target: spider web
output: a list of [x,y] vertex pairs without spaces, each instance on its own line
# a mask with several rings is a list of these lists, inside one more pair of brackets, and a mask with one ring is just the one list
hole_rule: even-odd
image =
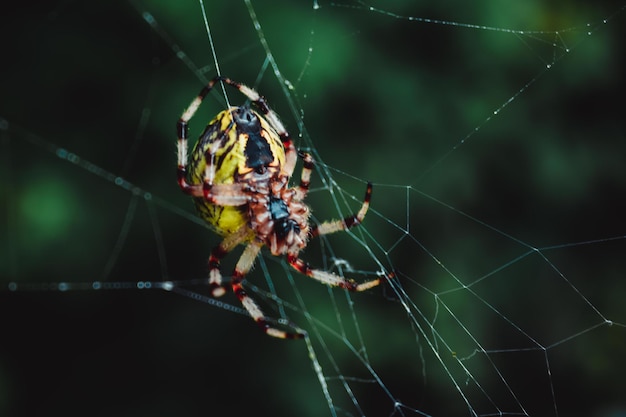
[[[30,3],[4,16],[5,58],[0,116],[3,227],[0,254],[1,300],[4,333],[0,345],[0,414],[9,416],[62,413],[100,415],[289,415],[374,416],[449,415],[616,416],[626,413],[623,353],[625,349],[626,190],[624,106],[624,5],[608,2],[546,4],[538,1],[425,4],[411,1],[326,3],[188,2],[181,4],[139,0],[128,3]],[[256,88],[278,113],[301,149],[311,152],[318,162],[309,199],[316,221],[343,217],[358,209],[367,179],[374,183],[372,206],[362,227],[312,241],[301,256],[315,266],[361,281],[392,272],[396,275],[381,287],[357,295],[326,287],[289,269],[285,263],[264,253],[244,284],[266,313],[282,325],[303,328],[309,336],[303,341],[279,341],[261,334],[231,293],[214,300],[206,292],[206,258],[219,239],[206,228],[175,183],[175,121],[204,83],[219,72]],[[192,139],[227,102],[236,105],[245,99],[234,90],[213,93],[190,122]],[[224,272],[232,268],[241,250],[224,260]]]

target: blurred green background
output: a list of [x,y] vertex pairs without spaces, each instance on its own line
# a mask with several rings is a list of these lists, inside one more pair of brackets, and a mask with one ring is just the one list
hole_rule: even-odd
[[[355,269],[376,272],[375,256],[388,270],[396,269],[419,324],[418,309],[443,337],[442,354],[476,414],[504,412],[534,415],[625,416],[625,285],[626,185],[624,11],[614,2],[484,1],[472,2],[380,2],[371,4],[391,13],[487,27],[525,30],[525,34],[411,20],[369,10],[359,3],[274,2],[252,3],[279,72],[294,86],[287,94],[277,80],[244,1],[207,2],[206,10],[222,74],[257,88],[281,117],[301,148],[314,151],[323,170],[316,174],[310,201],[317,219],[336,217],[358,206],[351,200],[338,211],[322,181],[336,180],[341,190],[360,199],[367,179],[375,183],[372,211],[366,221],[368,251],[354,239],[340,235],[306,249],[305,260],[328,269],[331,255],[348,260]],[[195,1],[63,2],[17,4],[0,16],[2,47],[0,90],[1,283],[17,282],[19,291],[0,290],[3,335],[0,340],[0,415],[177,415],[330,415],[304,343],[276,341],[261,334],[247,317],[183,297],[157,291],[49,291],[39,283],[184,280],[203,277],[206,257],[217,238],[194,221],[192,204],[175,185],[175,123],[182,110],[216,72],[199,4]],[[339,415],[393,415],[394,399],[427,414],[442,416],[471,414],[424,339],[435,333],[414,330],[390,287],[353,297],[356,320],[342,291],[331,291],[296,274],[293,278],[312,317],[340,332],[336,316],[342,316],[346,340],[327,334],[313,340]],[[353,323],[358,323],[373,369],[380,375],[392,399],[374,382],[351,381],[355,401],[346,393],[338,376],[373,379],[344,341],[360,346]],[[499,373],[483,358],[464,362],[481,388],[455,366],[451,352],[470,357],[476,345],[468,333],[487,350],[512,351],[489,356]],[[297,298],[281,263],[264,259],[281,297],[296,305]],[[210,98],[192,122],[192,138],[224,104],[219,93]],[[136,194],[117,185],[95,166],[141,188]],[[265,289],[263,268],[257,266],[249,280]],[[305,315],[293,311],[290,318],[307,329]],[[468,290],[448,291],[487,276]],[[232,105],[244,102],[240,94],[228,92]],[[269,315],[279,316],[267,299],[262,305]],[[557,247],[523,257],[532,248]],[[603,316],[622,325],[601,326]],[[573,242],[618,239],[568,246]],[[232,294],[223,301],[238,306]]]

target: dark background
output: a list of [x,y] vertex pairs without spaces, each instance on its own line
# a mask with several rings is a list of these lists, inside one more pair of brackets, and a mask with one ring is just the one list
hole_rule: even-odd
[[[373,204],[361,235],[371,253],[349,236],[336,236],[308,248],[303,258],[328,269],[333,255],[351,262],[358,280],[369,279],[381,266],[397,271],[402,297],[388,285],[351,298],[285,270],[283,264],[265,256],[265,265],[281,298],[296,306],[301,295],[315,326],[302,313],[302,306],[288,311],[289,318],[309,331],[338,415],[453,415],[471,414],[448,374],[447,368],[476,414],[514,413],[538,416],[625,416],[626,286],[626,197],[624,93],[624,6],[613,2],[445,2],[387,2],[377,7],[402,16],[415,16],[490,28],[413,21],[367,10],[357,2],[340,5],[282,2],[252,4],[278,68],[294,87],[287,95],[275,76],[244,2],[207,2],[207,13],[222,73],[259,89],[282,118],[300,147],[314,152],[320,164],[310,201],[318,220],[344,215],[359,206],[346,195],[362,196],[365,179],[375,182]],[[217,74],[198,2],[59,2],[24,3],[0,16],[2,51],[0,84],[1,185],[0,274],[0,416],[65,415],[115,416],[154,415],[330,415],[304,342],[285,342],[265,337],[241,311],[231,293],[222,308],[162,290],[137,290],[135,282],[174,280],[197,295],[204,291],[188,282],[203,276],[210,247],[219,241],[193,217],[193,206],[175,185],[175,121],[206,80]],[[192,121],[192,136],[224,106],[221,94],[214,94]],[[131,290],[92,290],[94,281],[131,283]],[[260,265],[250,275],[251,284],[268,288]],[[358,358],[363,345],[381,386]],[[339,208],[324,185],[331,179],[338,182]],[[87,283],[82,290],[60,291],[58,282]],[[273,302],[260,302],[270,317],[281,314]],[[354,400],[347,394],[340,376],[347,377]],[[473,352],[479,345],[490,352],[489,358]],[[433,339],[446,369],[432,352]],[[230,90],[233,105],[244,98]],[[398,299],[411,303],[408,316]],[[522,34],[488,28],[521,29]]]

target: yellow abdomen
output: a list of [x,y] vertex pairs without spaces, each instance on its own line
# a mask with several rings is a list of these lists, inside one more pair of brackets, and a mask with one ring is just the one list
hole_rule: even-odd
[[[242,173],[250,171],[246,154],[246,147],[250,136],[237,126],[232,113],[238,108],[232,108],[221,112],[209,123],[200,137],[193,150],[188,168],[188,182],[192,184],[203,184],[207,162],[215,164],[215,176],[212,184],[233,184]],[[208,202],[203,198],[194,198],[194,202],[200,216],[209,223],[216,232],[221,235],[228,235],[233,233],[248,224],[248,206],[217,206]],[[282,167],[285,161],[285,151],[279,136],[271,126],[256,112],[252,111],[258,118],[261,123],[259,137],[269,145],[276,166]]]

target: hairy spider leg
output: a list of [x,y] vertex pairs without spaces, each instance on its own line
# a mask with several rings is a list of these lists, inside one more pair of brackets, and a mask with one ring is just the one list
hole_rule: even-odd
[[[351,280],[346,280],[335,274],[313,268],[308,264],[295,255],[288,255],[287,260],[290,265],[299,272],[328,285],[341,287],[351,291],[360,292],[375,287],[381,283],[381,279],[377,278],[373,280],[362,283],[357,283]],[[360,224],[363,220],[368,210],[370,204],[373,185],[368,182],[364,199],[361,208],[357,213],[340,220],[330,221],[312,227],[311,232],[312,237],[333,233],[349,229]]]
[[343,219],[339,220],[328,221],[311,227],[311,233],[312,237],[334,233],[340,231],[344,231],[361,224],[369,208],[373,188],[372,184],[368,181],[363,203],[359,211],[355,214],[348,216]]
[[314,161],[312,157],[309,153],[299,152],[298,154],[303,160],[303,166],[301,174],[301,178],[298,186],[296,189],[296,197],[295,197],[298,201],[302,201],[308,193],[310,185],[310,179],[313,167],[314,167]]
[[220,263],[223,258],[238,245],[249,238],[251,231],[246,225],[234,233],[225,237],[220,244],[214,247],[208,260],[209,274],[209,288],[213,297],[219,297],[225,294],[226,288],[222,282],[222,276],[220,267]]
[[250,271],[263,244],[257,240],[252,240],[246,247],[237,264],[233,273],[232,280],[232,287],[233,291],[241,303],[253,319],[262,329],[267,335],[284,339],[295,339],[304,337],[304,333],[294,332],[289,332],[275,328],[269,324],[266,317],[258,305],[252,298],[248,296],[242,285],[242,282],[246,274]]

